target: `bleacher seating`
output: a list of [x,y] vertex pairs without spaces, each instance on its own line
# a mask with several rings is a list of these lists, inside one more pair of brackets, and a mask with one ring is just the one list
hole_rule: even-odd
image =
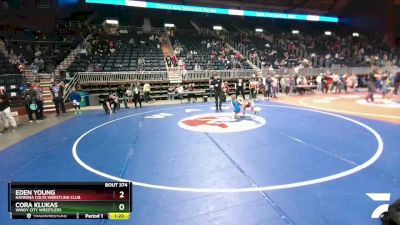
[[22,105],[22,99],[20,91],[20,85],[24,83],[24,78],[22,74],[0,74],[0,88],[4,88],[6,93],[8,93],[9,96],[13,107]]
[[[67,41],[61,42],[60,41],[54,42],[47,42],[25,41],[26,42],[18,41],[9,41],[9,46],[10,51],[13,50],[14,54],[18,56],[22,56],[26,61],[27,66],[31,65],[34,61],[35,58],[41,59],[44,63],[43,68],[43,72],[49,73],[53,72],[57,65],[63,61],[68,55],[78,44],[78,42]],[[39,51],[41,52],[39,57],[35,56],[35,53]]]
[[[201,69],[222,70],[227,69],[226,63],[228,60],[231,64],[231,67],[236,67],[232,64],[238,65],[236,64],[240,63],[240,68],[245,69],[251,69],[251,66],[244,60],[239,60],[235,59],[234,52],[229,49],[223,42],[216,37],[206,35],[192,34],[177,34],[171,38],[171,43],[173,43],[175,49],[179,49],[178,58],[182,59],[185,62],[187,70],[193,70],[196,64],[196,63],[200,65]],[[222,55],[221,53],[223,49],[225,51]],[[209,47],[207,46],[209,43]]]
[[[265,35],[256,34],[250,35],[243,33],[232,35],[232,39],[246,49],[251,55],[255,54],[265,67],[273,66],[275,68],[290,68],[302,64],[307,67],[330,67],[333,65],[358,66],[368,66],[375,65],[384,66],[388,61],[392,61],[400,58],[395,54],[400,55],[400,48],[394,48],[389,46],[380,40],[369,39],[366,37],[353,37],[349,35],[344,35],[334,34],[330,36],[323,35],[322,31],[305,33],[302,30],[300,34],[292,34],[290,29],[283,33],[269,33]],[[268,40],[266,36],[271,37],[272,41]]]
[[[109,35],[103,35],[102,37],[95,40],[90,40],[89,53],[88,55],[81,54],[71,65],[68,69],[68,71],[73,72],[98,71],[110,72],[113,71],[136,71],[140,70],[151,71],[166,71],[164,58],[161,49],[157,48],[157,44],[162,45],[157,41],[149,41],[150,34],[141,34],[129,33],[131,34]],[[110,51],[109,43],[111,43],[116,52]],[[139,62],[140,57],[144,59],[144,65]],[[128,43],[133,40],[135,43]]]
[[18,70],[15,65],[11,64],[7,58],[1,55],[0,56],[0,74],[16,74],[21,72]]
[[[176,87],[179,85],[183,85],[184,89],[187,90],[187,86],[191,83],[195,83],[194,91],[198,91],[201,90],[202,92],[197,94],[198,100],[201,101],[203,100],[200,100],[204,94],[210,96],[209,81],[208,79],[204,80],[186,80],[182,81],[182,84],[170,84],[168,80],[163,81],[159,81],[147,82],[151,84],[151,89],[150,98],[157,100],[166,100],[168,91],[172,87]],[[111,93],[115,93],[117,89],[120,85],[125,85],[126,87],[130,87],[130,82],[115,82],[111,83],[81,83],[78,88],[89,95],[94,95],[98,96],[101,102],[107,95]],[[228,82],[228,86],[230,87],[229,95],[235,94],[234,84],[238,79],[224,79],[224,81]],[[245,87],[245,93],[249,95],[248,82],[249,78],[247,78],[242,80],[247,84]],[[141,82],[142,87],[144,82]]]
[[[6,26],[0,26],[0,36],[2,39],[2,45],[3,47],[0,60],[5,61],[9,61],[14,68],[23,67],[23,69],[30,69],[35,72],[53,73],[59,63],[61,63],[72,50],[78,45],[85,35],[86,30],[85,28],[79,29],[72,27],[59,26],[50,32],[45,32],[38,30],[20,27]],[[5,67],[8,71],[0,71],[0,74],[5,73],[14,73],[19,72],[14,70],[9,65]]]

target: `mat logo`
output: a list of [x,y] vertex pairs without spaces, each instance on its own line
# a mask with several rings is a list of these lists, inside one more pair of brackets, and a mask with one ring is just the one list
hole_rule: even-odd
[[186,109],[185,111],[186,113],[199,112],[202,110],[200,109]]
[[[379,202],[389,202],[391,194],[389,193],[366,193],[366,195],[374,201]],[[389,203],[387,203],[379,206],[372,212],[371,217],[371,218],[376,219],[381,218],[379,217],[383,214],[381,213],[387,212],[389,207]]]
[[201,114],[185,118],[178,122],[179,126],[184,129],[198,132],[215,133],[223,133],[238,132],[250,130],[263,126],[266,122],[264,118],[257,116],[249,115],[242,119],[238,120],[233,120],[233,113],[209,113],[205,114]]
[[162,119],[168,117],[173,116],[173,114],[165,113],[158,113],[160,114],[156,114],[149,116],[144,117],[144,118],[149,119]]

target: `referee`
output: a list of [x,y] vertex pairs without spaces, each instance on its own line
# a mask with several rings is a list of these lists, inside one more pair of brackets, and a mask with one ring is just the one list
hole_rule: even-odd
[[214,78],[213,82],[212,80],[212,84],[214,87],[214,94],[216,107],[216,111],[220,110],[221,111],[222,111],[222,107],[221,109],[222,103],[223,94],[222,89],[222,81],[218,75],[215,75]]

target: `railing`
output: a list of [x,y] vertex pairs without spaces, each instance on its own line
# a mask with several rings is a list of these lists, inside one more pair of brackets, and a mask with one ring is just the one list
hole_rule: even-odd
[[136,80],[157,81],[167,80],[167,72],[163,71],[156,71],[152,72],[150,71],[138,72],[87,72],[77,73],[74,78],[79,80],[79,83],[83,83],[112,82],[131,82]]
[[[131,72],[88,72],[76,73],[67,86],[65,92],[67,96],[76,85],[88,83],[122,83],[124,82],[129,83],[136,80],[141,81],[168,81],[167,71],[145,71],[141,72],[133,71]],[[212,76],[218,75],[223,79],[249,78],[257,74],[257,71],[253,69],[245,70],[237,70],[209,70],[189,71],[185,74],[182,75],[184,80],[207,80]],[[321,73],[329,72],[342,74],[345,73],[354,73],[357,75],[367,74],[373,71],[374,68],[368,67],[343,67],[339,68],[304,68],[299,70],[297,74],[307,76],[315,76]],[[292,69],[279,69],[275,70],[262,70],[262,76],[271,75],[296,75],[295,71]],[[10,78],[16,84],[20,81],[15,78],[19,77],[23,79],[22,75],[18,74],[19,75],[0,75],[0,85],[7,80],[9,82]],[[400,72],[400,68],[389,68],[379,68],[382,69],[386,69],[393,72],[393,70]]]
[[77,74],[75,74],[75,75],[69,82],[66,86],[64,92],[64,101],[66,101],[69,97],[70,93],[72,92],[74,88],[77,84],[79,80]]
[[135,26],[125,25],[121,25],[117,28],[120,30],[126,30],[130,32],[135,32],[150,33],[161,34],[165,32],[165,28],[161,27],[152,27],[143,25],[141,26]]
[[111,83],[116,82],[114,83],[127,82],[132,82],[136,80],[143,81],[164,81],[168,80],[166,71],[156,71],[152,72],[148,71],[138,72],[84,72],[76,73],[66,86],[65,93],[64,102],[68,99],[69,95],[72,91],[76,85],[80,84],[89,83]]
[[1,74],[0,77],[0,86],[3,86],[7,88],[7,86],[14,85],[18,86],[23,80],[24,82],[24,76],[21,74]]
[[47,43],[58,44],[73,43],[77,41],[69,40],[62,41],[52,40],[28,40],[14,39],[10,39],[9,42],[27,43],[39,43],[37,44],[43,43]]
[[[376,68],[368,67],[340,67],[336,68],[303,68],[298,70],[298,75],[307,76],[315,76],[321,73],[327,73],[325,72],[340,74],[353,74],[360,75],[367,74],[373,71]],[[263,69],[262,72],[263,75],[294,75],[295,71],[292,69],[281,69],[271,70]],[[395,68],[391,67],[381,67],[380,70],[386,70],[391,71]],[[395,70],[399,71],[399,68]]]
[[187,75],[184,76],[184,79],[191,80],[202,80],[209,79],[211,76],[218,75],[223,79],[236,78],[248,78],[252,76],[253,74],[257,74],[257,70],[248,69],[250,70],[209,70],[189,71],[188,70]]

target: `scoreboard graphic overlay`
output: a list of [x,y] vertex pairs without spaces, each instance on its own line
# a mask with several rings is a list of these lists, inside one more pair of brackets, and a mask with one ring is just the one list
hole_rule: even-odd
[[130,182],[83,182],[47,183],[25,182],[9,182],[9,205],[8,210],[12,219],[101,219],[124,220],[129,219],[132,208],[132,186]]

